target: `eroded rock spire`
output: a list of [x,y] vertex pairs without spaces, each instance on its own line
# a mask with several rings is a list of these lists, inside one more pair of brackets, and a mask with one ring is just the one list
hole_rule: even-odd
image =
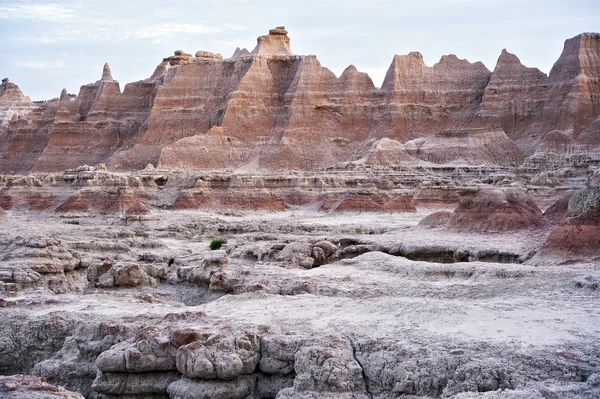
[[252,52],[253,55],[291,55],[293,54],[290,47],[290,39],[287,35],[288,32],[284,26],[279,26],[270,30],[268,35],[260,36],[257,40],[258,42],[256,47]]
[[67,92],[66,88],[63,88],[60,95],[60,102],[68,102],[69,100],[68,92]]
[[113,80],[110,67],[108,63],[105,63],[103,69],[102,77],[101,80]]

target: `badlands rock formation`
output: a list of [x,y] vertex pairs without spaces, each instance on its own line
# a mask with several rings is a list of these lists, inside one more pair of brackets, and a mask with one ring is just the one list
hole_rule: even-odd
[[475,230],[493,232],[541,227],[544,223],[542,212],[535,203],[522,188],[514,187],[499,189],[479,187],[464,190],[460,192],[461,197],[458,205],[447,225],[447,227],[464,230]]
[[[566,41],[563,52],[548,76],[536,69],[523,66],[515,55],[503,51],[493,72],[480,63],[471,63],[452,55],[444,56],[432,67],[426,66],[420,52],[394,56],[381,88],[376,88],[370,78],[351,65],[338,77],[321,65],[315,56],[293,55],[285,27],[278,27],[259,39],[254,51],[237,50],[231,58],[201,50],[192,55],[180,50],[160,63],[150,78],[125,85],[123,92],[106,64],[100,81],[82,86],[74,99],[70,95],[34,104],[6,79],[0,87],[0,171],[7,173],[48,172],[101,163],[117,170],[138,170],[150,164],[164,168],[209,169],[238,168],[242,170],[315,169],[371,158],[375,143],[385,139],[399,142],[432,140],[422,148],[423,160],[445,163],[481,154],[481,147],[489,147],[494,162],[523,163],[523,153],[533,155],[548,132],[558,131],[579,144],[595,144],[598,130],[594,121],[600,114],[600,35],[593,33],[582,34]],[[427,152],[430,146],[456,148],[446,155]],[[400,149],[397,160],[386,158],[385,163],[410,161]],[[464,137],[458,147],[455,133],[443,135],[442,131],[461,131]],[[497,127],[488,131],[462,130],[474,127]],[[594,153],[590,148],[578,146],[577,153]]]
[[30,99],[23,94],[16,84],[12,83],[8,78],[3,78],[0,87],[0,96],[1,100],[0,105],[0,126],[6,127],[13,118],[17,119],[21,116],[30,112],[34,105]]
[[[106,64],[99,81],[82,86],[76,96],[63,89],[59,98],[33,103],[8,79],[0,87],[0,398],[168,399],[381,399],[600,398],[600,88],[600,34],[590,33],[570,38],[549,76],[521,64],[517,57],[503,50],[494,71],[451,55],[429,68],[419,52],[395,56],[381,88],[351,65],[338,78],[313,56],[293,55],[286,29],[279,26],[260,38],[253,52],[238,48],[230,59],[204,50],[189,53],[181,49],[164,58],[150,78],[120,87]],[[220,249],[210,250],[215,239],[225,242]]]
[[[536,258],[541,259],[545,262],[551,261],[558,262],[572,262],[578,259],[592,259],[597,262],[600,258],[600,187],[589,187],[576,192],[569,198],[564,220],[553,229],[540,251],[536,254]],[[559,202],[566,202],[562,198]]]

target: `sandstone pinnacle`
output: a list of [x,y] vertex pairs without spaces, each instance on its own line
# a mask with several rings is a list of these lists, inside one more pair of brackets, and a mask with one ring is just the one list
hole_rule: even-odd
[[66,89],[67,88],[63,88],[60,95],[60,101],[61,103],[66,101],[68,102],[69,100],[68,93]]
[[113,80],[110,67],[108,63],[105,63],[103,69],[102,77],[101,80]]
[[260,36],[257,40],[257,45],[252,52],[253,55],[291,55],[293,54],[290,47],[290,39],[287,35],[287,31],[284,26],[279,26],[274,29],[269,30],[269,35]]

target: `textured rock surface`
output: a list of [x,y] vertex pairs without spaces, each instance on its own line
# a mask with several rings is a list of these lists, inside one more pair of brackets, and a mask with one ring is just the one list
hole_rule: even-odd
[[499,189],[481,187],[461,192],[461,198],[459,203],[448,222],[447,227],[462,230],[472,230],[492,232],[537,228],[544,225],[543,214],[532,199],[527,194],[525,190],[517,187],[513,188]]
[[525,159],[525,155],[517,145],[509,139],[503,131],[498,129],[464,129],[464,130],[440,132],[429,138],[412,141],[406,144],[409,154],[420,159],[431,162],[443,164],[448,163],[473,164],[516,166],[521,165]]
[[[576,138],[597,117],[599,110],[598,94],[600,73],[598,68],[600,60],[600,35],[596,33],[584,33],[566,41],[561,55],[547,76],[535,68],[528,68],[522,65],[517,57],[504,50],[501,55],[484,93],[475,123],[484,125],[501,126],[510,138],[516,141],[528,154],[532,154],[545,133],[555,130],[564,131],[569,137]],[[564,108],[564,112],[556,112]]]
[[23,375],[15,375],[11,376],[0,376],[0,397],[7,399],[17,399],[21,398],[36,399],[81,399],[85,398],[81,394],[69,391],[59,386],[55,386],[46,382],[45,378]]
[[544,260],[558,262],[573,261],[579,259],[588,259],[596,261],[600,256],[600,187],[590,187],[578,191],[569,198],[565,218],[560,224],[553,229],[548,238],[533,261],[540,261]]
[[438,63],[431,67],[426,66],[421,53],[413,52],[407,55],[396,55],[389,68],[381,88],[382,93],[386,99],[386,106],[376,117],[379,122],[377,128],[377,135],[387,134],[391,130],[392,138],[404,141],[455,127],[467,127],[490,76],[490,71],[480,62],[473,63],[459,59],[454,55],[443,56]]
[[13,118],[18,119],[22,116],[30,112],[34,105],[30,99],[24,95],[17,85],[11,82],[8,78],[3,78],[0,87],[0,127],[6,127]]
[[[127,219],[114,214],[93,217],[37,212],[44,224],[33,218],[32,211],[15,206],[0,236],[0,308],[0,373],[31,373],[91,398],[304,398],[437,397],[494,397],[501,388],[509,395],[544,392],[560,397],[583,397],[597,393],[598,355],[597,335],[599,270],[596,262],[573,261],[558,268],[541,262],[536,268],[523,263],[544,242],[552,227],[487,233],[480,230],[424,229],[415,225],[432,211],[423,208],[411,213],[321,213],[308,206],[278,213],[210,213],[151,209],[142,220]],[[483,189],[485,200],[472,199],[481,214],[493,190],[504,193],[491,209],[504,215],[512,188]],[[571,212],[593,212],[595,202],[581,194],[571,203]],[[215,236],[228,238],[223,249],[211,252],[207,246]],[[158,192],[162,195],[176,179],[173,175],[157,174],[167,181]],[[527,199],[513,193],[520,207]]]

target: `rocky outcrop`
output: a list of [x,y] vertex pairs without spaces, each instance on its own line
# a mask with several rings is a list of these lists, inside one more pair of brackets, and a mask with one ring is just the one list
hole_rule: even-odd
[[405,144],[409,154],[423,160],[440,164],[455,163],[475,165],[479,164],[513,166],[517,166],[523,163],[525,159],[525,155],[517,145],[509,139],[501,129],[464,129],[460,130],[440,132],[429,138],[413,140]]
[[438,63],[431,67],[426,66],[421,53],[413,52],[407,55],[396,55],[389,68],[381,88],[381,93],[385,101],[380,111],[375,114],[376,127],[374,133],[377,138],[386,136],[403,142],[408,140],[433,134],[440,131],[458,127],[466,127],[470,121],[490,77],[490,71],[480,62],[473,63],[459,59],[454,55],[443,56]]
[[600,113],[600,108],[598,98],[600,86],[600,33],[584,33],[566,41],[561,55],[547,76],[535,68],[528,68],[522,65],[517,57],[504,50],[501,55],[483,95],[481,104],[473,123],[482,126],[501,126],[510,138],[516,141],[528,154],[532,154],[545,133],[555,130],[564,131],[570,138],[576,138]]
[[340,196],[338,195],[330,195],[325,197],[321,210],[329,212],[388,212],[392,213],[399,212],[416,212],[416,208],[411,198],[405,195],[391,196],[382,194],[358,192]]
[[12,82],[7,78],[3,78],[0,87],[0,127],[6,127],[13,118],[17,119],[29,113],[34,108],[34,104],[29,98],[24,95],[17,85]]
[[447,227],[449,222],[453,215],[453,213],[449,211],[437,211],[427,216],[418,222],[418,226],[428,228],[443,228]]
[[487,232],[494,232],[538,228],[544,225],[543,214],[532,199],[528,196],[525,190],[516,187],[503,189],[484,187],[460,191],[461,197],[458,206],[447,223],[447,227],[454,229]]
[[[148,165],[177,169],[236,169],[241,171],[295,169],[311,170],[354,162],[360,165],[393,165],[418,162],[411,156],[431,162],[477,162],[513,165],[522,164],[524,154],[536,154],[530,164],[538,165],[549,151],[538,148],[549,132],[558,131],[576,143],[555,157],[577,160],[569,154],[595,154],[588,146],[596,142],[597,128],[593,121],[599,117],[600,69],[600,34],[586,33],[567,40],[562,54],[548,76],[536,69],[523,66],[515,55],[503,51],[492,73],[480,62],[472,63],[452,55],[444,56],[432,67],[426,66],[419,52],[394,57],[381,88],[377,89],[369,77],[351,65],[339,77],[321,65],[314,55],[293,55],[285,27],[277,27],[259,39],[253,52],[238,49],[229,59],[207,51],[199,51],[192,55],[180,50],[162,60],[150,78],[126,85],[122,93],[107,64],[100,80],[83,86],[74,100],[66,91],[57,99],[33,104],[11,83],[5,80],[0,99],[0,171],[15,173],[58,171],[85,165],[107,164],[111,170],[141,170]],[[486,133],[448,134],[468,128],[486,128],[497,126]]]
[[198,58],[205,58],[222,59],[223,57],[221,54],[217,53],[213,53],[208,51],[200,50],[195,53],[195,57]]
[[289,55],[293,54],[290,47],[290,40],[287,34],[288,32],[284,26],[278,26],[277,28],[269,30],[269,35],[260,36],[257,40],[257,45],[251,54],[256,55]]
[[59,102],[54,99],[37,106],[21,92],[17,85],[11,82],[7,78],[2,80],[0,87],[0,169],[6,173],[24,174],[29,172],[48,143],[48,132],[57,115]]
[[596,117],[581,133],[576,139],[576,142],[579,144],[591,146],[600,146],[600,116]]
[[[571,132],[573,137],[577,137],[600,113],[600,33],[584,33],[566,41],[561,55],[550,72],[549,79],[553,87],[552,95],[559,98],[554,98],[549,101],[563,101],[559,104],[551,103],[554,109],[567,109],[567,115],[554,115],[554,128]],[[563,99],[556,95],[563,94]]]
[[[566,215],[567,216],[559,225],[554,228],[532,262],[537,263],[541,262],[566,263],[578,260],[596,260],[600,255],[600,187],[589,187],[578,191],[569,198]],[[564,199],[560,202],[565,203]]]
[[544,112],[544,103],[547,99],[548,91],[548,79],[546,75],[536,68],[530,68],[523,65],[517,56],[504,49],[501,54],[486,86],[476,116],[476,123],[488,126],[499,126],[511,138],[531,151],[535,146],[535,138],[529,135],[536,135],[548,128],[540,125],[543,123],[540,117]]
[[78,95],[74,101],[60,110],[59,115],[51,126],[48,132],[48,143],[31,169],[33,171],[62,170],[85,165],[95,165],[108,162],[117,150],[133,145],[146,121],[153,101],[155,89],[160,81],[150,79],[143,81],[127,84],[121,94],[119,83],[112,78],[110,67],[105,63],[101,79],[95,83],[82,86]]
[[386,166],[402,164],[413,164],[418,162],[418,160],[409,154],[409,153],[404,145],[398,141],[387,138],[384,138],[373,143],[371,147],[365,155],[353,163],[360,164]]

